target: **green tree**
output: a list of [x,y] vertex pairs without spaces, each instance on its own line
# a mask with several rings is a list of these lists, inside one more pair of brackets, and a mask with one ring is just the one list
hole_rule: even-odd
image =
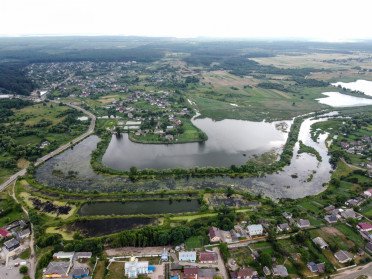
[[28,273],[28,267],[26,266],[21,266],[19,270],[20,273],[25,275],[26,274]]

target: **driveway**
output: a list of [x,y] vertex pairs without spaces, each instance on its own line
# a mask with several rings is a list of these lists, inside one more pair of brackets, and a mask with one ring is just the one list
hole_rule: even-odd
[[360,276],[365,275],[363,276],[368,276],[368,278],[372,278],[372,262],[371,262],[368,264],[363,266],[359,266],[351,269],[346,270],[336,275],[332,276],[332,278],[339,279],[354,279],[359,277]]
[[213,250],[215,252],[218,254],[218,267],[219,271],[223,277],[224,279],[228,279],[229,277],[227,273],[226,267],[223,260],[221,256],[221,254],[218,247],[214,247]]

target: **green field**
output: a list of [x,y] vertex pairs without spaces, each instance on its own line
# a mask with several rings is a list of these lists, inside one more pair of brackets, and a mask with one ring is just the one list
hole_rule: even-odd
[[[331,91],[335,91],[335,88],[301,87],[295,87],[294,92],[285,92],[275,89],[269,89],[257,87],[244,87],[240,79],[235,86],[227,86],[216,83],[199,88],[197,91],[191,91],[187,96],[196,103],[197,108],[203,116],[210,117],[215,120],[219,120],[227,118],[260,121],[264,119],[269,120],[279,120],[290,119],[298,115],[308,112],[317,111],[327,107],[318,103],[315,99],[322,97],[321,92]],[[217,73],[222,76],[228,74],[224,72]],[[281,81],[280,83],[290,86],[287,82]],[[264,77],[263,81],[267,81]]]
[[[33,161],[64,144],[83,133],[88,127],[89,121],[82,122],[75,119],[82,114],[74,109],[49,102],[50,103],[41,103],[28,105],[20,109],[12,109],[13,115],[4,120],[2,132],[2,136],[8,137],[12,140],[6,139],[14,146],[0,149],[0,161],[15,162],[8,166],[0,167],[0,182],[5,181],[9,176],[17,171],[17,167],[20,168],[26,167],[29,161]],[[50,144],[43,149],[39,149],[39,145],[47,140]]]

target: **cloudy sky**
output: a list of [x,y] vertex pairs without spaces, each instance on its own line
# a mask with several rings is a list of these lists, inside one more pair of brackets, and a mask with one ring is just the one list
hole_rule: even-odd
[[348,41],[358,39],[372,39],[371,17],[372,5],[372,0],[241,0],[0,0],[0,36],[27,35],[124,35],[190,37],[278,38],[293,38],[332,41]]

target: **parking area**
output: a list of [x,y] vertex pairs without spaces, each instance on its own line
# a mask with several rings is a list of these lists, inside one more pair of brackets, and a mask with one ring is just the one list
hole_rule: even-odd
[[154,265],[155,267],[155,271],[152,273],[147,276],[152,279],[157,279],[162,277],[160,276],[164,276],[164,264],[160,264],[162,265]]
[[[15,259],[9,259],[8,266],[5,266],[5,262],[1,264],[0,265],[0,279],[22,279],[23,276],[20,274],[19,270],[20,266],[14,266],[21,262],[25,262],[25,260],[24,260],[17,258]],[[26,261],[27,262],[26,266],[30,269],[30,265],[28,261]]]

